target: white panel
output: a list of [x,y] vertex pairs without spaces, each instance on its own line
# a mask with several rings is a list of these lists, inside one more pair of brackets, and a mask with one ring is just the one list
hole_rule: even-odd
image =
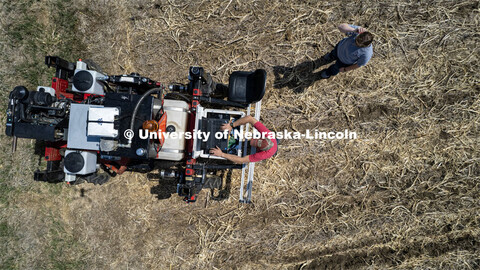
[[120,79],[120,82],[129,82],[133,83],[134,82],[134,78],[132,77],[123,77],[123,75]]
[[82,70],[86,70],[87,68],[87,64],[85,62],[81,61],[77,61],[76,64],[76,69]]
[[90,122],[94,121],[95,122],[114,122],[115,118],[115,117],[119,115],[119,111],[118,108],[105,107],[103,108],[89,108],[88,115],[88,121]]
[[87,136],[94,136],[103,137],[114,138],[118,136],[118,130],[114,129],[114,125],[113,123],[99,122],[88,122],[87,131]]
[[87,122],[88,112],[89,108],[96,107],[104,107],[99,105],[79,104],[71,104],[68,133],[67,146],[69,148],[87,150],[99,150],[99,145],[100,137],[87,137]]

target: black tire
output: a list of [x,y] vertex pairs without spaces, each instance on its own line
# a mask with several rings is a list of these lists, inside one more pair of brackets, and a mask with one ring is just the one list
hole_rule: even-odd
[[[82,176],[79,178],[89,183],[92,183],[96,185],[102,185],[106,183],[110,178],[111,177],[107,174],[101,173],[93,173],[93,174]],[[79,180],[75,181],[76,182]]]

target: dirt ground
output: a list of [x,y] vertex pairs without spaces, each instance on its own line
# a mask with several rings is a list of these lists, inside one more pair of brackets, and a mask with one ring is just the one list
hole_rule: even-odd
[[[43,156],[32,140],[19,140],[18,152],[10,154],[10,138],[0,134],[0,265],[5,269],[373,269],[480,269],[480,148],[479,1],[253,1],[154,1],[23,0],[13,3],[2,1],[0,14],[2,58],[0,72],[2,109],[6,109],[8,92],[19,83],[31,88],[37,85],[48,85],[53,71],[43,66],[43,55],[93,59],[109,74],[139,73],[164,83],[185,82],[189,66],[199,65],[210,71],[216,80],[226,82],[231,71],[262,68],[268,71],[267,89],[262,108],[262,122],[274,131],[342,131],[346,129],[357,132],[357,140],[283,140],[275,157],[256,165],[252,205],[238,203],[239,173],[233,173],[229,199],[214,201],[204,190],[195,204],[186,204],[175,194],[175,183],[150,181],[145,174],[128,172],[101,186],[85,184],[74,187],[34,182],[33,175]],[[330,50],[343,37],[336,27],[343,22],[364,26],[375,35],[374,56],[367,66],[328,80],[318,80],[319,58]]]

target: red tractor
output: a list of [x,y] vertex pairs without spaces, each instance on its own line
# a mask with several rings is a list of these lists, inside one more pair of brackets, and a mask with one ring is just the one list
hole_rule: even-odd
[[[225,152],[242,156],[246,155],[248,144],[232,134],[220,133],[220,126],[250,113],[255,106],[255,117],[259,118],[261,102],[265,92],[266,72],[261,69],[251,72],[239,71],[231,73],[228,85],[217,83],[200,67],[189,67],[188,84],[174,84],[166,86],[136,73],[128,75],[108,75],[92,62],[80,60],[74,63],[52,56],[47,56],[44,63],[57,69],[51,87],[39,86],[36,91],[30,91],[22,86],[16,86],[10,94],[7,112],[6,134],[13,137],[13,149],[15,150],[17,138],[28,138],[45,142],[45,157],[47,165],[45,170],[35,172],[34,177],[36,181],[79,183],[84,181],[100,184],[105,182],[112,176],[128,171],[147,172],[158,169],[161,178],[175,178],[178,182],[176,192],[188,202],[194,202],[199,191],[203,188],[221,188],[226,170],[242,169],[241,202],[250,202],[253,173],[253,164],[249,165],[248,180],[244,181],[247,167],[209,154],[209,149],[218,146]],[[247,131],[250,127],[241,125],[239,132]],[[249,194],[243,196],[244,183]]]

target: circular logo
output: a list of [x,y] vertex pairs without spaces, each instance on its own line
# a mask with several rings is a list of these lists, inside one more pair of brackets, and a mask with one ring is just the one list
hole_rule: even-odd
[[129,129],[126,129],[124,132],[124,137],[129,140],[132,139],[133,139],[134,135],[134,134],[133,130]]

